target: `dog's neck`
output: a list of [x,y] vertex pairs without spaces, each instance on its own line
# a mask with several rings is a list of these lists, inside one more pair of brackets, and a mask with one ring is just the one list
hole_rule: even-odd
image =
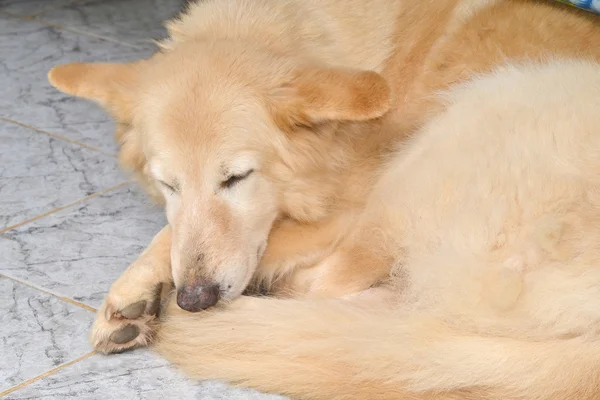
[[[398,139],[398,133],[387,116],[378,120],[365,123],[350,123],[339,126],[330,138],[319,138],[319,134],[314,135],[318,141],[311,147],[315,150],[299,155],[295,163],[299,168],[289,170],[277,177],[279,185],[281,215],[305,223],[313,223],[329,219],[333,215],[358,211],[363,207],[379,171],[391,152],[395,150]],[[273,164],[277,170],[277,160]],[[290,163],[286,162],[288,169]]]

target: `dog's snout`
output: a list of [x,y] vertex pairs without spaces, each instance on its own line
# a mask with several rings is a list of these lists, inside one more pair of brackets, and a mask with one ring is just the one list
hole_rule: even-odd
[[220,288],[218,284],[214,284],[205,286],[197,285],[185,285],[177,290],[177,305],[184,310],[192,312],[197,312],[216,305],[220,297]]

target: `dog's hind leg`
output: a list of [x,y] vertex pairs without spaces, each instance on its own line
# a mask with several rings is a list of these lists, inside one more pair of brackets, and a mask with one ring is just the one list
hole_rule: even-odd
[[97,315],[91,333],[91,343],[95,350],[104,353],[114,353],[137,347],[148,345],[153,339],[158,323],[158,316],[161,298],[172,288],[172,280],[170,254],[171,242],[171,230],[168,225],[158,233],[149,246],[135,262],[131,264],[119,278],[113,283],[105,300]]

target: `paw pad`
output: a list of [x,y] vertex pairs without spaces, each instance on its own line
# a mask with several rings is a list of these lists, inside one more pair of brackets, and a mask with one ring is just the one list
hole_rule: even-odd
[[140,330],[137,326],[133,325],[128,325],[112,333],[109,338],[110,341],[116,344],[124,344],[129,342],[136,338],[140,334]]
[[141,316],[144,312],[146,308],[147,303],[145,300],[141,300],[128,306],[121,310],[119,314],[124,318],[129,319],[136,319]]

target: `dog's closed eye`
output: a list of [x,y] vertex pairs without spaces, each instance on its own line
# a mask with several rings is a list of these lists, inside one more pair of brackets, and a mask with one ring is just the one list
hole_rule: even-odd
[[160,184],[171,192],[173,193],[177,193],[177,190],[175,186],[173,185],[171,185],[161,180],[158,180],[158,181]]
[[221,187],[227,189],[232,187],[252,174],[255,171],[252,169],[242,174],[240,174],[232,175],[222,182],[221,183]]

